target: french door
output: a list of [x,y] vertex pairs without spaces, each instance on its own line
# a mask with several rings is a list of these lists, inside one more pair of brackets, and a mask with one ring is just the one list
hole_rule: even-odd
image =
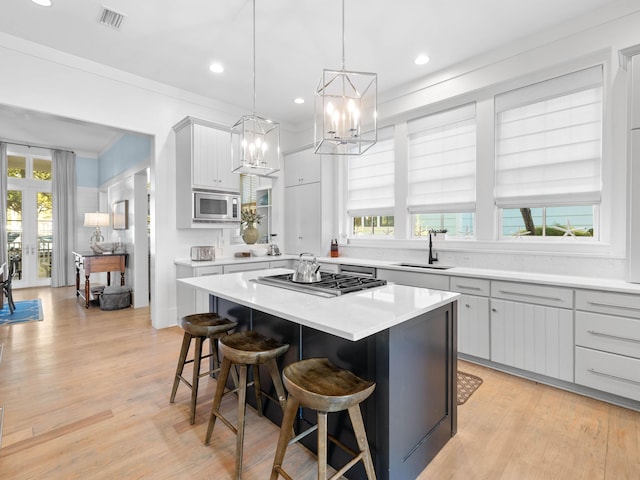
[[52,231],[52,199],[50,175],[51,169],[50,159],[32,158],[28,156],[9,155],[9,166],[6,219],[8,252],[10,258],[16,258],[18,262],[13,282],[13,288],[19,288],[50,285],[53,238]]

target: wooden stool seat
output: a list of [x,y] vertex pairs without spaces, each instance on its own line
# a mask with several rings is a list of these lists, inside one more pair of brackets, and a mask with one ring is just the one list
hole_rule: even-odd
[[[223,359],[215,395],[205,439],[205,445],[209,445],[215,424],[218,418],[230,429],[236,434],[236,455],[235,476],[236,480],[240,480],[242,475],[243,443],[244,436],[246,401],[246,391],[248,386],[254,385],[258,415],[262,416],[262,398],[265,394],[261,391],[258,368],[260,364],[266,364],[275,388],[278,402],[284,411],[286,403],[286,398],[276,359],[284,354],[289,348],[289,344],[283,344],[254,331],[244,331],[225,336],[219,340],[219,346]],[[220,406],[225,386],[232,365],[237,365],[239,369],[238,391],[238,418],[237,425],[233,425],[220,412]],[[247,385],[247,370],[250,365],[253,370],[253,382]]]
[[[376,477],[359,404],[367,399],[375,389],[375,383],[361,378],[349,371],[338,367],[325,358],[313,358],[300,361],[286,366],[283,371],[284,384],[289,393],[270,479],[277,480],[280,475],[290,480],[292,477],[282,468],[287,446],[300,440],[318,428],[318,479],[326,479],[327,471],[327,439],[331,440],[354,457],[329,479],[337,479],[358,462],[362,461],[369,480],[375,480]],[[354,452],[340,442],[328,437],[327,426],[327,413],[348,410],[349,415],[360,451]],[[316,410],[319,424],[298,435],[290,441],[294,421],[300,406]]]
[[[218,356],[217,340],[226,335],[237,326],[237,322],[233,322],[214,313],[201,313],[184,316],[179,320],[179,324],[184,331],[183,340],[169,403],[174,403],[180,381],[186,384],[191,390],[190,415],[190,424],[194,424],[199,380],[203,376],[214,374],[220,371]],[[193,363],[193,373],[191,383],[182,376],[184,366],[189,363]],[[211,358],[208,372],[200,373],[201,359]],[[202,347],[203,341],[208,338],[210,343],[210,353],[202,356]],[[194,355],[192,359],[186,360],[191,342],[195,338]],[[234,374],[234,380],[237,385],[237,378]]]
[[283,378],[286,389],[299,400],[302,405],[315,410],[327,412],[335,412],[345,410],[352,406],[360,403],[370,396],[375,388],[375,383],[361,378],[349,371],[335,366],[325,358],[315,358],[300,361],[289,365],[283,370]]
[[221,317],[214,313],[200,313],[185,316],[180,319],[179,324],[184,331],[189,333],[194,337],[200,336],[203,337],[208,337],[219,334],[225,334],[236,327],[237,323]]

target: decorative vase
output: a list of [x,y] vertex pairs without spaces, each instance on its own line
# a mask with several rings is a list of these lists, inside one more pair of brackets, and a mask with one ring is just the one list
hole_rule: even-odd
[[244,230],[242,236],[243,239],[246,244],[254,244],[257,242],[259,235],[259,230],[254,226],[256,225],[252,223],[247,225]]

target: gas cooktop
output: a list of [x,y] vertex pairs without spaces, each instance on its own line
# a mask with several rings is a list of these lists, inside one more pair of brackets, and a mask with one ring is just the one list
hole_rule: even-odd
[[386,285],[387,281],[385,280],[349,274],[324,272],[321,271],[321,280],[313,283],[301,283],[293,281],[293,274],[283,274],[270,276],[258,277],[255,281],[258,283],[280,287],[302,292],[328,297],[332,297],[376,287]]

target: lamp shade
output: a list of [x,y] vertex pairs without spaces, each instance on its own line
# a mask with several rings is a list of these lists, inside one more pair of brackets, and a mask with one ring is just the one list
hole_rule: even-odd
[[315,104],[315,153],[335,155],[361,155],[377,142],[377,75],[373,73],[357,72],[342,70],[324,70],[316,91]]
[[245,115],[231,129],[231,143],[232,168],[235,173],[240,173],[259,176],[267,176],[279,171],[279,157],[280,153],[279,136],[279,124],[256,115]]
[[109,214],[107,213],[94,212],[84,213],[84,227],[105,227],[109,226]]

